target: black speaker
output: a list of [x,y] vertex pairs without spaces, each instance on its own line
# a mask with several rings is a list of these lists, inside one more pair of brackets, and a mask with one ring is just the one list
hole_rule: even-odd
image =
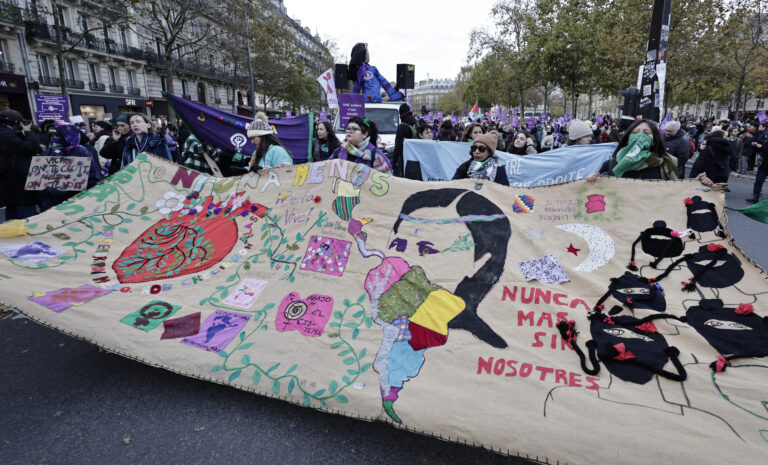
[[348,64],[335,64],[335,71],[334,75],[335,83],[335,87],[338,89],[347,89],[348,85],[349,78],[348,73]]
[[415,72],[415,66],[408,64],[397,64],[397,75],[396,84],[399,89],[415,89],[415,80],[414,76]]
[[639,114],[640,92],[639,88],[630,87],[625,90],[619,91],[619,95],[624,97],[624,101],[622,107],[621,107],[623,115],[634,119]]

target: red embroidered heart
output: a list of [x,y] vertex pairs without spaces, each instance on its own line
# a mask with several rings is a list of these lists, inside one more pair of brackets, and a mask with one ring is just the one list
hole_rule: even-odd
[[233,249],[238,237],[238,229],[234,218],[239,215],[247,216],[251,212],[263,218],[268,208],[242,199],[242,192],[235,196],[214,205],[211,195],[201,202],[190,196],[184,202],[186,208],[160,220],[146,230],[126,248],[112,266],[117,275],[118,280],[123,283],[134,283],[173,278],[198,272],[209,268],[221,261]]

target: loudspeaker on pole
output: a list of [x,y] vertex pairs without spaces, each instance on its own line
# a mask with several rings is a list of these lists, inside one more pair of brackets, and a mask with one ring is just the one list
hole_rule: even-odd
[[397,64],[397,75],[396,84],[399,89],[415,89],[415,66],[410,64]]

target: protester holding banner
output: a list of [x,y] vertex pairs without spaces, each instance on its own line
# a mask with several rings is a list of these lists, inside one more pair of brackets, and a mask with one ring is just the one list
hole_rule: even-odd
[[346,134],[346,141],[331,155],[330,159],[336,159],[349,160],[356,163],[365,164],[377,170],[388,174],[392,174],[392,166],[390,161],[374,144],[378,139],[378,129],[374,121],[366,117],[354,116],[350,118],[345,130]]
[[36,214],[36,205],[39,200],[39,191],[28,191],[24,189],[32,158],[43,149],[39,145],[38,139],[31,131],[31,123],[23,124],[23,116],[15,110],[2,110],[0,114],[0,146],[3,150],[0,154],[0,207],[6,206],[6,219],[23,219]]
[[715,126],[710,134],[700,145],[700,152],[691,169],[690,177],[695,178],[701,173],[707,173],[715,183],[727,183],[730,172],[730,160],[733,155],[733,147],[730,141],[726,137],[725,133],[720,126]]
[[[677,180],[677,160],[666,152],[663,140],[657,126],[651,121],[642,119],[636,121],[629,126],[609,161],[604,163],[599,173],[590,176],[586,179],[594,184],[599,174],[632,179],[648,179]],[[711,185],[712,181],[707,177],[705,172],[696,177],[705,185]]]
[[535,148],[533,140],[529,134],[524,131],[519,131],[516,135],[512,142],[507,146],[506,151],[509,153],[517,155],[530,155],[538,153]]
[[121,168],[122,155],[125,148],[125,142],[130,133],[130,127],[128,119],[132,113],[127,112],[121,114],[116,121],[116,126],[112,131],[111,137],[106,139],[98,154],[105,159],[109,160],[109,175],[113,174]]
[[257,147],[252,156],[249,165],[249,171],[257,171],[260,169],[270,169],[282,166],[288,166],[293,164],[293,159],[280,140],[274,133],[272,128],[269,124],[267,117],[263,112],[258,112],[254,120],[246,126],[247,135],[250,139],[252,144]]
[[477,137],[485,133],[485,132],[481,124],[477,123],[470,123],[465,129],[460,142],[468,142],[472,143]]
[[[402,103],[399,108],[400,123],[397,128],[392,162],[395,175],[401,177],[404,175],[403,152],[403,144],[405,139],[415,139],[420,137],[417,130],[418,123],[412,112],[411,107],[406,103]],[[430,139],[432,136],[432,132],[430,127]]]
[[[40,156],[72,157],[82,159],[82,163],[90,166],[86,190],[90,189],[101,180],[100,167],[97,156],[83,144],[89,139],[74,125],[63,121],[59,121],[49,127],[49,148],[43,152]],[[44,211],[56,206],[78,193],[76,190],[61,190],[51,187],[47,187],[41,192],[40,207]]]
[[129,119],[132,134],[126,138],[122,158],[121,168],[126,166],[132,162],[139,153],[151,153],[159,157],[164,158],[170,161],[174,161],[169,149],[166,144],[164,136],[156,132],[151,131],[152,123],[148,117],[141,113],[132,113]]
[[313,143],[313,154],[312,161],[320,161],[327,160],[336,149],[342,145],[334,133],[332,124],[327,121],[321,121],[317,124],[316,133]]
[[482,179],[491,180],[499,184],[509,186],[509,182],[504,165],[498,161],[495,155],[497,140],[498,140],[496,130],[489,133],[480,135],[475,138],[470,149],[471,158],[459,166],[454,174],[453,179]]
[[592,142],[593,132],[591,127],[581,120],[573,119],[568,126],[568,140],[567,145],[588,145]]

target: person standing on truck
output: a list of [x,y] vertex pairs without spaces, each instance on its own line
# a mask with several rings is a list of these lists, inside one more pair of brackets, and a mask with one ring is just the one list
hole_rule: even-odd
[[418,139],[417,122],[412,112],[410,106],[406,103],[402,103],[399,108],[400,122],[397,129],[395,141],[395,145],[392,162],[394,175],[400,177],[404,176],[404,166],[403,153],[404,139]]
[[376,67],[369,64],[370,59],[366,43],[358,43],[352,48],[351,59],[349,65],[349,74],[355,77],[353,89],[353,93],[357,94],[362,91],[365,103],[382,103],[380,88],[383,88],[389,97],[390,101],[400,101],[404,100],[404,94],[397,89],[391,86],[388,80],[379,73]]

